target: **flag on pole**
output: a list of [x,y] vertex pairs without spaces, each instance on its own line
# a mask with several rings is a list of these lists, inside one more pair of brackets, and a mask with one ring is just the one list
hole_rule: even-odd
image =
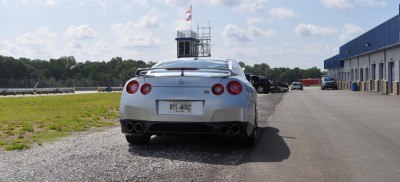
[[187,17],[186,21],[191,21],[191,14]]
[[191,5],[186,12],[187,13],[192,13],[192,5]]

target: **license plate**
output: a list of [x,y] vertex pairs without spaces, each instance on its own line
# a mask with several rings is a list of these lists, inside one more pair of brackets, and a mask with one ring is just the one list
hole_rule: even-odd
[[170,101],[169,104],[169,112],[172,113],[192,113],[192,102],[188,101]]

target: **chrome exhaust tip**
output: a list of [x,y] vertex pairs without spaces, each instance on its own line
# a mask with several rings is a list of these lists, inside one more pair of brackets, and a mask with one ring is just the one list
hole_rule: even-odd
[[140,123],[136,123],[134,126],[134,131],[138,133],[141,133],[144,129],[143,125]]
[[236,124],[232,124],[234,125],[231,125],[230,129],[231,133],[236,135],[240,133],[240,126]]
[[222,134],[228,134],[229,132],[229,126],[227,125],[221,125],[219,128],[219,132]]
[[129,122],[127,122],[125,128],[126,126],[126,129],[127,131],[132,132],[134,130],[134,126],[133,123]]

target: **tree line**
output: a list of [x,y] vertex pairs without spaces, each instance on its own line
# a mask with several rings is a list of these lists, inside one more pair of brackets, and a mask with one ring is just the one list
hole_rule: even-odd
[[[136,69],[150,67],[157,62],[145,62],[141,60],[134,60],[130,59],[124,60],[120,57],[115,57],[108,61],[96,62],[87,61],[85,62],[77,62],[73,56],[64,56],[57,59],[44,60],[23,58],[16,59],[12,57],[0,56],[0,88],[31,88],[37,85],[38,88],[45,87],[70,87],[74,86],[83,87],[92,86],[121,86],[129,79],[133,77]],[[252,66],[240,62],[241,66],[245,68],[245,72],[257,75],[263,75],[271,79],[281,80],[287,82],[291,82],[303,78],[314,78],[321,77],[322,71],[316,67],[304,70],[297,68],[292,69],[288,68],[270,68],[268,64],[263,63]]]
[[239,62],[240,66],[243,68],[245,68],[245,72],[248,73],[255,75],[264,76],[269,79],[282,81],[288,83],[290,83],[298,81],[301,79],[314,78],[320,78],[324,75],[326,75],[326,72],[321,71],[321,69],[314,67],[306,69],[301,69],[297,67],[293,69],[285,67],[273,68],[272,68],[267,64],[266,63],[256,64],[253,66],[247,65],[243,62]]

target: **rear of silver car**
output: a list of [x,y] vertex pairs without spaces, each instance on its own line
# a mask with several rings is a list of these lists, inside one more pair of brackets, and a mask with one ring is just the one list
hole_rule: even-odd
[[[171,67],[155,68],[144,70],[145,74],[139,73],[140,76],[133,78],[126,83],[121,99],[120,108],[120,119],[122,131],[126,136],[129,143],[134,144],[147,144],[151,135],[160,135],[176,133],[189,134],[214,134],[229,137],[240,137],[246,139],[250,146],[256,143],[250,140],[255,136],[257,118],[256,109],[256,91],[246,79],[239,74],[234,72],[240,70],[234,70],[231,65],[226,69],[205,69],[182,67]],[[184,60],[187,61],[202,61],[200,60]]]

